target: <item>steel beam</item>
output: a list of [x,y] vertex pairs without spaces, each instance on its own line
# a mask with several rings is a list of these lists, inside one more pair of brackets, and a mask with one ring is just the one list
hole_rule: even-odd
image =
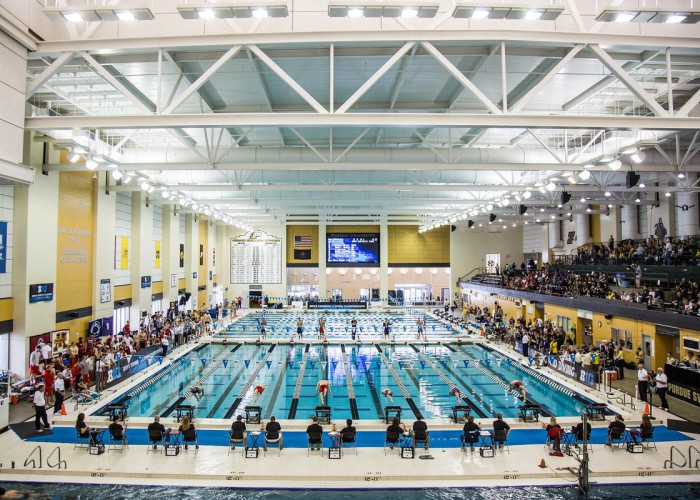
[[62,54],[57,58],[47,67],[33,80],[27,84],[25,95],[25,99],[28,99],[36,93],[36,91],[51,79],[55,74],[58,71],[73,57],[74,53],[72,52],[67,52]]
[[145,115],[29,117],[25,118],[25,130],[116,129],[193,128],[242,126],[299,127],[429,127],[528,128],[612,130],[617,129],[650,130],[700,130],[700,117],[576,115],[504,114],[496,114],[426,113],[350,113],[341,114],[319,113],[237,113]]

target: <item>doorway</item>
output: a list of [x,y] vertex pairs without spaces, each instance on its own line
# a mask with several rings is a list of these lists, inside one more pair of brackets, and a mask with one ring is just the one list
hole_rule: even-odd
[[648,371],[653,369],[653,364],[654,346],[653,341],[649,335],[642,334],[642,351],[644,359],[643,362],[645,367]]
[[249,294],[249,307],[252,308],[260,308],[262,304],[262,291],[250,291]]

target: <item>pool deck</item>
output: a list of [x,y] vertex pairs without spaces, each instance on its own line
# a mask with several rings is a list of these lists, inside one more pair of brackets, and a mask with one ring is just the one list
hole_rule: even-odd
[[[514,431],[509,450],[497,449],[493,458],[482,457],[478,451],[461,451],[454,438],[462,427],[446,419],[426,420],[433,437],[429,452],[417,449],[415,459],[402,459],[398,448],[385,450],[379,443],[386,424],[378,420],[356,422],[360,447],[356,450],[344,450],[340,460],[329,460],[328,450],[307,452],[303,435],[309,420],[280,420],[285,436],[285,448],[280,453],[274,448],[254,459],[244,458],[241,446],[230,452],[226,443],[230,419],[197,419],[196,423],[202,444],[198,450],[183,451],[177,456],[166,456],[160,452],[149,453],[142,436],[150,418],[129,417],[127,435],[133,434],[132,444],[121,452],[113,450],[98,456],[90,455],[85,448],[75,449],[72,441],[75,413],[72,402],[67,401],[68,415],[51,419],[56,428],[55,434],[22,440],[13,430],[0,434],[0,475],[3,481],[34,482],[70,482],[104,484],[211,486],[242,488],[328,489],[333,488],[422,488],[520,486],[575,486],[579,464],[576,453],[562,457],[550,456],[541,422],[525,423],[507,419]],[[700,482],[700,435],[659,429],[658,450],[646,447],[641,454],[628,453],[623,447],[613,449],[602,444],[601,437],[609,422],[591,422],[594,428],[592,451],[589,455],[590,482],[604,484],[666,482]],[[557,382],[600,402],[608,402],[608,395],[573,382],[545,367],[540,371]],[[113,389],[91,408],[96,409],[144,380],[161,366],[156,364]],[[624,417],[628,426],[636,426],[641,419],[642,404],[620,406],[613,401],[610,406]],[[199,344],[191,344],[177,349],[163,364],[171,362]],[[107,418],[88,415],[90,426],[107,427]],[[654,425],[665,425],[671,414],[656,411]],[[575,418],[559,418],[559,423],[566,429],[580,420]],[[503,355],[519,360],[510,350],[489,344]],[[162,418],[166,427],[178,428],[174,418]],[[482,427],[490,430],[492,419],[481,419]]]

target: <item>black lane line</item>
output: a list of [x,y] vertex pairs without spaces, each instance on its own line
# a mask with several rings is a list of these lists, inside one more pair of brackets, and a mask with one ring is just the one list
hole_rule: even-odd
[[[293,398],[291,403],[288,415],[288,419],[295,419],[299,400],[296,396],[295,398]],[[306,353],[308,353],[310,349],[310,344],[306,344],[304,351]],[[295,391],[296,389],[296,383],[295,385]],[[307,358],[307,363],[308,361],[308,356]],[[298,384],[298,379],[297,382]]]
[[[349,404],[350,404],[351,418],[355,420],[359,419],[359,411],[357,405],[356,398],[350,398],[348,394]],[[348,364],[348,373],[352,374],[349,366],[350,360],[346,353],[345,344],[341,344],[341,351],[347,360]],[[346,385],[350,385],[350,381],[346,381]]]
[[278,378],[271,395],[271,397],[267,407],[263,418],[269,419],[272,414],[272,411],[274,407],[274,404],[279,394],[282,384],[286,382],[285,376],[288,365],[286,361],[282,364],[282,369],[278,375]]
[[[208,414],[206,418],[214,418],[215,413],[217,412],[232,390],[237,382],[243,374],[246,368],[244,362],[231,380],[226,388],[217,400]],[[252,356],[256,356],[259,352],[261,348],[258,346]]]
[[[359,362],[358,367],[361,364],[368,386],[370,390],[370,394],[376,410],[377,414],[377,418],[383,418],[383,410],[380,398],[379,398],[374,381],[371,373],[364,363]],[[371,369],[371,362],[370,367]],[[359,353],[359,347],[358,350]]]
[[[410,396],[406,397],[404,397],[409,407],[412,411],[413,412],[415,417],[418,418],[422,419],[424,417],[423,416],[418,407],[411,397]],[[375,343],[375,347],[381,352],[381,348],[377,345]],[[398,383],[397,379],[394,381]]]
[[[242,401],[242,397],[238,396],[223,418],[227,419],[231,418]],[[270,353],[274,350],[277,344],[272,344],[268,350],[267,352]],[[257,355],[257,350],[256,353]]]

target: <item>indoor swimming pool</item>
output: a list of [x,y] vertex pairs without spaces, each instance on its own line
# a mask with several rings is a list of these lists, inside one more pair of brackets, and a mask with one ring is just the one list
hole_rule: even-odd
[[[386,405],[400,406],[404,415],[411,419],[419,413],[426,419],[450,417],[457,402],[452,390],[456,388],[463,394],[462,404],[471,406],[474,417],[491,418],[501,411],[506,419],[517,417],[522,402],[508,385],[512,380],[521,380],[527,389],[528,401],[541,405],[544,415],[573,416],[582,414],[587,399],[543,377],[533,370],[497,354],[487,346],[455,343],[448,345],[413,343],[394,345],[343,343],[325,345],[313,344],[244,344],[229,342],[204,344],[160,368],[158,372],[113,401],[129,405],[129,416],[172,416],[177,404],[194,404],[196,418],[231,418],[249,405],[260,405],[264,420],[274,415],[279,419],[307,419],[321,403],[315,391],[319,380],[329,379],[332,395],[327,399],[334,419],[382,419]],[[205,390],[199,401],[187,392],[197,383]],[[254,401],[254,388],[257,384],[265,387],[258,400]],[[384,393],[387,388],[391,392],[393,403]]]

